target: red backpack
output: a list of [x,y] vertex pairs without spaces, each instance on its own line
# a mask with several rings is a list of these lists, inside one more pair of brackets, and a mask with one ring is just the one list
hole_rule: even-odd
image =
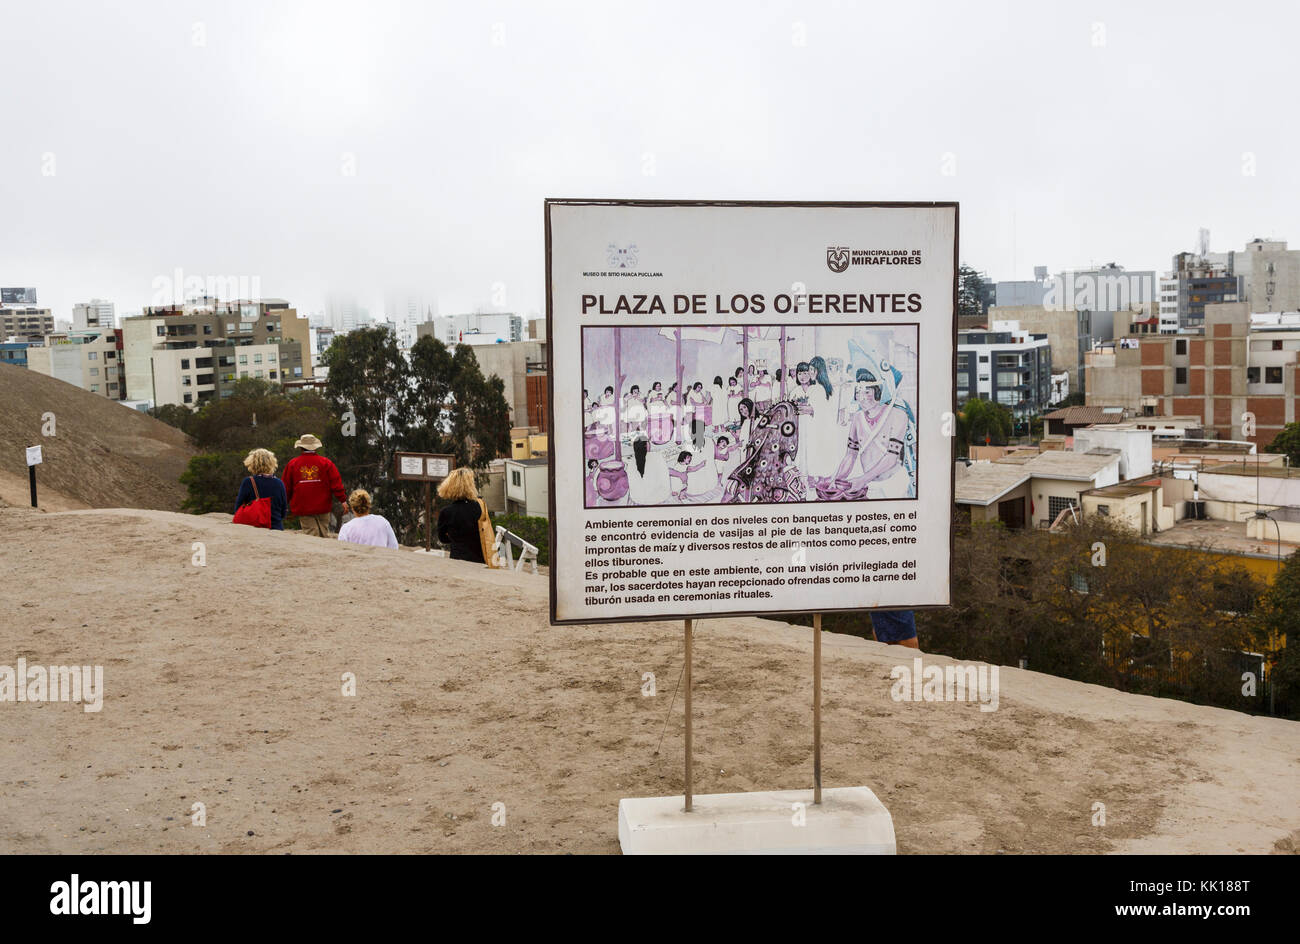
[[250,476],[255,498],[238,509],[233,516],[232,523],[243,524],[261,528],[271,529],[272,520],[271,497],[260,497],[256,485],[255,476]]

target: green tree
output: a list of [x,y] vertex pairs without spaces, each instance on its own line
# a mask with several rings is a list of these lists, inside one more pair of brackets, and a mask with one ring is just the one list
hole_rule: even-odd
[[[1300,552],[1287,558],[1272,584],[1264,594],[1255,615],[1258,632],[1265,644],[1276,704],[1277,714],[1300,719]],[[1288,424],[1288,429],[1297,424]]]
[[962,317],[981,317],[986,314],[984,299],[986,276],[964,263],[959,267],[958,280],[958,314]]
[[148,409],[148,415],[190,434],[194,419],[194,411],[187,407],[179,404],[166,404]]
[[328,371],[325,397],[337,415],[346,421],[337,428],[328,429],[322,437],[328,454],[338,466],[346,488],[361,486],[372,492],[376,510],[393,520],[400,520],[400,502],[394,491],[392,471],[394,453],[402,447],[401,437],[403,412],[410,409],[410,370],[393,334],[381,327],[366,327],[336,337],[321,358]]
[[986,438],[993,443],[1002,444],[1012,435],[1013,417],[1010,410],[1003,406],[980,398],[971,398],[963,407],[959,424],[959,431],[965,438],[967,445],[985,443]]
[[1289,456],[1291,466],[1300,463],[1300,423],[1287,423],[1264,451],[1275,454],[1284,454]]

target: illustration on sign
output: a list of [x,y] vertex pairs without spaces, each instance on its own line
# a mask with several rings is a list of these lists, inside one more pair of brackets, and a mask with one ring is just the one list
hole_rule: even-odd
[[917,498],[918,324],[585,327],[582,331],[584,507],[839,501]]

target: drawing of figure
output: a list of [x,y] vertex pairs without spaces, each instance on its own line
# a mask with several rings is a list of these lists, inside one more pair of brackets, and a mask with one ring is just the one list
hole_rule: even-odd
[[755,409],[753,401],[747,397],[743,397],[738,401],[737,410],[738,419],[732,429],[737,449],[742,449],[752,440]]
[[730,475],[740,463],[741,457],[739,447],[725,434],[720,434],[715,441],[714,450],[715,463],[719,481],[725,483]]
[[596,485],[596,479],[598,472],[599,464],[598,460],[594,458],[589,458],[586,465],[587,473],[584,480],[585,502],[585,507],[595,507],[598,502],[598,495]]
[[753,423],[753,435],[746,448],[742,462],[731,474],[724,491],[723,502],[769,502],[802,501],[806,496],[806,483],[794,461],[798,448],[798,415],[795,405],[789,401],[779,401],[765,413],[760,413]]
[[648,400],[648,434],[651,442],[656,445],[663,445],[672,439],[674,432],[673,419],[670,413],[670,407],[660,381],[654,381]]
[[739,420],[738,412],[739,404],[742,397],[742,392],[738,376],[733,376],[728,379],[728,385],[726,399],[726,426],[734,430]]
[[791,396],[799,412],[799,448],[796,463],[805,476],[823,477],[834,473],[840,456],[837,447],[837,424],[832,396],[833,388],[827,372],[825,361],[819,356],[815,356],[808,362],[800,362],[795,369],[796,386]]
[[772,379],[768,372],[765,360],[761,359],[756,362],[753,378],[751,382],[750,394],[755,406],[756,411],[759,415],[766,413],[772,406]]
[[659,505],[667,502],[671,494],[669,470],[663,452],[650,450],[648,440],[642,437],[635,440],[632,445],[635,460],[633,468],[628,470],[628,495],[629,503],[635,505]]
[[641,396],[639,385],[632,385],[628,393],[623,399],[623,432],[635,434],[644,432],[648,416],[647,401]]
[[[883,498],[914,497],[914,461],[910,467],[904,458],[910,453],[914,455],[915,436],[906,406],[895,398],[892,391],[885,388],[893,383],[883,382],[868,369],[859,369],[854,391],[857,410],[851,414],[846,447],[841,461],[833,477],[816,479],[813,484],[819,497],[824,500],[863,500],[867,498]],[[889,381],[896,382],[896,378],[889,373]]]

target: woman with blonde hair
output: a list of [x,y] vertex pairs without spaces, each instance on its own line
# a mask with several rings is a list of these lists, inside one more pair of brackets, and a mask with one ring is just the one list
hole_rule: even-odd
[[[251,451],[243,462],[250,475],[242,480],[238,494],[234,522],[283,531],[283,519],[288,512],[288,498],[284,484],[275,474],[278,464],[276,456],[267,449],[259,448]],[[265,506],[269,504],[269,517]]]
[[454,470],[437,488],[438,497],[451,501],[438,513],[437,532],[439,541],[450,548],[449,555],[452,559],[466,560],[484,564],[490,559],[492,543],[490,522],[485,505],[478,496],[473,471],[465,466]]
[[347,504],[355,517],[342,525],[338,533],[338,539],[351,543],[395,549],[399,546],[392,527],[385,517],[371,512],[372,500],[370,494],[362,489],[356,489],[349,496]]

